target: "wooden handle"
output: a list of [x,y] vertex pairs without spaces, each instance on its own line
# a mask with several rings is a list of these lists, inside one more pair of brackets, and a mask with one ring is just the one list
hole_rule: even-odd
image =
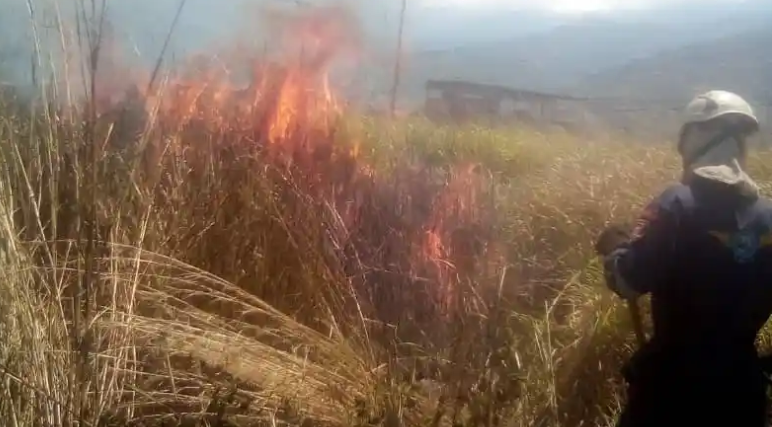
[[634,331],[636,338],[639,347],[645,345],[646,339],[643,327],[642,319],[637,301],[633,299],[627,299],[628,308],[630,313]]

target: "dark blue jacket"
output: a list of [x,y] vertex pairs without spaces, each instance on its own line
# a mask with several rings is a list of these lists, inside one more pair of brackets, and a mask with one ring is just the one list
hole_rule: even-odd
[[714,369],[722,365],[729,369],[755,355],[754,343],[756,336],[772,312],[772,203],[764,198],[744,196],[733,186],[697,177],[686,184],[672,185],[648,205],[635,228],[632,239],[606,259],[607,269],[612,265],[628,287],[640,294],[651,293],[654,331],[651,345],[675,358],[689,358],[699,354],[699,364]]
[[646,207],[630,239],[606,258],[605,263],[609,286],[618,292],[624,287],[641,294],[651,293],[654,335],[626,364],[623,373],[629,384],[627,404],[618,425],[622,427],[688,425],[753,427],[766,425],[767,389],[763,375],[764,363],[756,354],[755,339],[772,312],[772,204],[767,200],[717,181],[697,177],[669,187]]

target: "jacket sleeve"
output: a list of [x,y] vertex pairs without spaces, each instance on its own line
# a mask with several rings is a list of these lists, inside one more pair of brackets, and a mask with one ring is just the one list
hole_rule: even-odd
[[675,189],[668,189],[648,204],[638,218],[629,240],[620,245],[603,260],[607,285],[615,292],[624,298],[631,299],[651,291],[666,279],[672,265],[673,253],[675,249],[675,241],[681,213],[680,204]]

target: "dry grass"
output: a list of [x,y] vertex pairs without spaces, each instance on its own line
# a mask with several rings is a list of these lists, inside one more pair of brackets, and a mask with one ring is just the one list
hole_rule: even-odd
[[[0,212],[3,248],[0,287],[0,417],[10,425],[327,425],[331,426],[402,425],[571,426],[608,424],[617,410],[621,391],[618,370],[634,344],[624,308],[603,288],[591,248],[594,235],[610,220],[629,219],[659,187],[677,177],[677,162],[669,148],[591,141],[521,129],[440,128],[418,121],[389,122],[339,113],[327,100],[300,89],[315,88],[312,69],[262,69],[270,79],[263,90],[246,93],[206,85],[207,79],[182,87],[167,81],[165,93],[154,92],[138,100],[142,115],[118,114],[97,119],[68,105],[46,102],[33,109],[4,104],[0,118]],[[765,169],[766,153],[754,159],[752,169],[764,183],[772,183],[772,171]]]

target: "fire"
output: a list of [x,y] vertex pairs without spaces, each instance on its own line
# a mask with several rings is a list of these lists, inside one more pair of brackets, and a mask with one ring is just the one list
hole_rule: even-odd
[[[139,91],[145,102],[146,115],[155,117],[157,123],[167,130],[179,130],[193,125],[204,128],[210,132],[237,132],[242,137],[231,140],[252,141],[254,145],[268,148],[271,153],[288,155],[315,148],[309,145],[324,143],[332,133],[334,121],[343,112],[331,88],[329,73],[332,66],[342,56],[356,51],[360,38],[349,13],[340,7],[311,8],[285,16],[278,58],[263,57],[251,64],[251,79],[246,88],[238,86],[230,76],[231,72],[204,55],[192,56],[182,67],[183,72],[168,78],[158,78],[150,85],[149,73],[138,73],[118,54],[117,41],[110,39],[100,62],[104,64],[95,77],[97,84],[97,113],[110,119],[114,118],[114,112],[123,110],[127,99],[126,93],[115,89],[130,80],[133,90]],[[356,147],[350,154],[357,155]]]
[[480,217],[478,206],[482,203],[480,196],[486,181],[479,173],[477,165],[471,164],[457,168],[433,203],[433,207],[420,248],[421,253],[416,257],[427,261],[434,265],[438,281],[435,298],[446,314],[451,313],[459,301],[458,287],[461,282],[473,277],[476,269],[475,260],[483,255],[484,236],[480,235],[480,229],[477,225],[483,223],[485,219]]
[[[330,86],[330,68],[339,53],[356,50],[358,37],[339,13],[339,8],[311,9],[288,20],[281,56],[277,59],[262,58],[250,65],[251,82],[245,87],[236,85],[230,77],[230,70],[216,66],[202,56],[191,58],[185,75],[179,74],[151,85],[143,81],[134,85],[144,99],[146,113],[154,119],[153,131],[162,133],[164,138],[148,138],[168,145],[156,151],[172,152],[176,158],[191,156],[210,148],[237,155],[258,156],[274,165],[291,166],[304,191],[327,202],[335,208],[346,228],[355,230],[363,221],[375,220],[364,211],[381,202],[374,201],[373,194],[378,185],[394,186],[393,182],[378,176],[375,170],[362,159],[358,139],[344,147],[335,142],[335,121],[345,112]],[[408,216],[424,221],[422,234],[406,237],[403,257],[410,257],[415,269],[430,270],[433,299],[443,312],[449,313],[458,301],[456,289],[460,280],[471,277],[475,259],[482,253],[476,232],[458,225],[480,223],[479,210],[481,187],[484,183],[475,165],[467,165],[456,170],[438,194],[424,194],[412,188],[399,189],[411,198],[434,198],[428,219],[418,212],[407,212]],[[207,146],[192,147],[204,140]]]

